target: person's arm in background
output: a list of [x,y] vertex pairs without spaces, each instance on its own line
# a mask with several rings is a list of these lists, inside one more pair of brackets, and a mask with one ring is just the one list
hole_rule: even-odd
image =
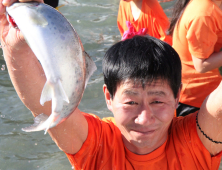
[[205,59],[198,58],[192,55],[192,58],[194,66],[197,72],[202,73],[204,73],[220,67],[221,65],[222,67],[222,52],[220,51],[221,52],[216,52],[210,55],[209,58]]
[[219,28],[216,23],[220,20],[216,18],[218,17],[208,16],[198,16],[194,18],[188,23],[187,24],[187,32],[186,36],[188,44],[189,51],[192,57],[194,67],[198,73],[205,73],[214,69],[219,68],[222,64],[222,53],[221,51],[217,52],[215,52],[215,47],[219,37],[218,36],[217,31],[218,33]]
[[[43,113],[49,116],[51,113],[51,102],[47,102],[44,106],[41,106],[39,101],[42,89],[46,81],[46,78],[43,70],[40,64],[35,56],[32,51],[26,43],[22,34],[19,30],[12,27],[8,22],[5,15],[6,6],[9,6],[17,0],[0,0],[0,25],[1,43],[5,60],[8,68],[8,70],[11,80],[18,95],[22,101],[32,112],[34,116],[36,116]],[[52,138],[58,146],[59,148],[68,153],[73,154],[79,151],[83,143],[86,139],[88,134],[88,124],[85,118],[82,114],[78,108],[72,114],[69,118],[59,125],[53,128],[48,131]],[[32,0],[20,0],[20,2],[27,2]],[[43,0],[35,0],[38,2],[43,2]]]

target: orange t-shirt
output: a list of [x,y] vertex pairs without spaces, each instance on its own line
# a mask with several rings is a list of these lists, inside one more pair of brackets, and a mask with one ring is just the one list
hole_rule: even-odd
[[171,36],[166,35],[166,32],[169,26],[169,21],[161,6],[160,5],[157,0],[143,0],[142,5],[141,12],[139,17],[135,22],[132,14],[131,9],[130,3],[125,1],[121,0],[119,6],[119,11],[118,13],[117,24],[122,37],[124,32],[128,30],[128,28],[125,21],[129,21],[134,27],[137,32],[141,29],[143,28],[147,28],[148,32],[147,33],[151,36],[155,37],[164,41],[171,45],[172,45],[172,40]]
[[178,25],[176,25],[174,30],[173,37],[173,47],[178,53],[181,59],[182,65],[182,80],[183,86],[181,94],[180,102],[191,106],[200,107],[204,100],[219,84],[222,79],[218,70],[219,69],[215,69],[204,73],[198,73],[194,67],[192,55],[198,58],[205,59],[209,57],[213,52],[219,52],[222,46],[222,12],[219,7],[214,4],[211,0],[192,0],[188,5],[185,10]]
[[219,168],[222,152],[212,157],[203,145],[198,136],[196,128],[196,121],[195,123],[196,113],[183,117],[175,117],[173,120],[169,130],[168,138],[165,143],[154,151],[146,155],[138,155],[131,152],[124,146],[122,139],[121,133],[118,128],[113,122],[114,118],[101,120],[96,116],[83,113],[88,122],[88,136],[79,152],[73,155],[67,154],[71,165],[75,167],[75,170],[148,170],[146,169],[155,170],[198,170],[202,169],[209,170],[216,170]]

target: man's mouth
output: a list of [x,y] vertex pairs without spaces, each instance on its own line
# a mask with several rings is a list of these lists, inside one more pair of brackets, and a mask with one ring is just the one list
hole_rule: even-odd
[[137,133],[137,134],[144,135],[150,135],[154,133],[156,131],[154,130],[131,130],[133,131]]

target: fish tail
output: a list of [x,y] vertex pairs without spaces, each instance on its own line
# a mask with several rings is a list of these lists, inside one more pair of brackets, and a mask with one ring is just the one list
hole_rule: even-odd
[[45,130],[45,134],[47,133],[48,129],[53,127],[57,125],[59,123],[54,121],[60,120],[60,116],[59,116],[63,108],[64,101],[68,102],[69,104],[69,100],[65,93],[64,88],[63,90],[62,84],[60,80],[59,79],[56,83],[52,83],[48,81],[46,83],[43,89],[40,101],[41,104],[44,104],[46,101],[51,100],[52,100],[52,112],[50,116],[48,117],[47,115],[43,114],[38,115],[34,120],[34,124],[29,127],[21,129],[26,132],[31,132],[36,131]]
[[44,135],[47,134],[48,129],[52,126],[51,125],[54,121],[54,117],[52,116],[51,115],[48,119],[48,125],[46,129],[45,130]]
[[22,131],[28,132],[32,132],[37,131],[45,130],[45,133],[43,134],[46,134],[48,130],[49,129],[55,126],[54,124],[53,126],[53,122],[55,122],[55,118],[53,113],[52,112],[51,116],[48,117],[47,115],[43,114],[41,114],[36,117],[35,116],[34,123],[34,124],[28,127],[24,128],[22,128]]
[[22,128],[22,131],[29,132],[44,130],[46,128],[44,128],[46,120],[48,119],[48,116],[42,113],[43,114],[41,114],[36,117],[35,116],[34,123],[34,124],[28,127],[24,128]]

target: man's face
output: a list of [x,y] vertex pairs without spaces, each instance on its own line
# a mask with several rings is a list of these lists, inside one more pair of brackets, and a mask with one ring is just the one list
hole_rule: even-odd
[[108,108],[113,112],[115,118],[116,124],[120,130],[123,136],[123,141],[126,147],[131,151],[137,154],[146,154],[151,152],[159,147],[166,141],[169,127],[172,120],[174,116],[174,112],[178,104],[178,100],[179,96],[175,99],[172,91],[170,87],[166,81],[158,80],[149,84],[148,84],[143,88],[140,83],[136,84],[132,81],[128,81],[124,82],[117,86],[117,90],[112,100],[105,85],[104,86],[104,91]]

